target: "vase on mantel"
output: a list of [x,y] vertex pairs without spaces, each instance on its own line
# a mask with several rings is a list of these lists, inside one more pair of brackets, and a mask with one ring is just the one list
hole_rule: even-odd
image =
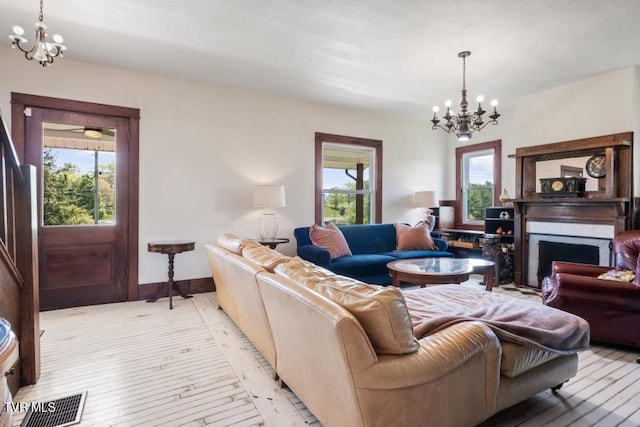
[[510,197],[506,189],[507,188],[504,188],[502,193],[499,197],[499,199],[501,203],[502,206],[506,206],[508,202],[510,199]]

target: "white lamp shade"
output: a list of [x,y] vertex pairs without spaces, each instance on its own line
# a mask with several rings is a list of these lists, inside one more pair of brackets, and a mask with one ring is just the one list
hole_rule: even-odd
[[257,185],[254,189],[254,196],[253,203],[254,207],[263,207],[267,208],[278,207],[284,207],[286,206],[284,185]]
[[436,191],[419,191],[414,194],[414,207],[422,207],[426,208],[437,207],[439,206],[438,196]]

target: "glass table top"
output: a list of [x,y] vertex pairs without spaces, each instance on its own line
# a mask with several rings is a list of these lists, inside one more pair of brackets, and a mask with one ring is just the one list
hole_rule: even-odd
[[494,265],[492,261],[472,258],[420,258],[416,259],[400,260],[389,263],[388,267],[402,272],[409,273],[427,275],[440,275],[461,274],[472,273],[475,267]]

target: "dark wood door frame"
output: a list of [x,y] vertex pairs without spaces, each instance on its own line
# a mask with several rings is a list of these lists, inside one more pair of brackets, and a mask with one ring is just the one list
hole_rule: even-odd
[[20,161],[24,162],[26,154],[25,127],[24,112],[27,107],[45,108],[117,117],[121,120],[127,120],[129,125],[129,145],[126,159],[129,179],[128,186],[128,210],[127,217],[129,230],[128,245],[129,261],[127,265],[127,277],[128,301],[138,300],[138,237],[139,223],[138,219],[139,203],[139,124],[140,115],[139,109],[48,97],[11,92],[12,112],[12,138]]

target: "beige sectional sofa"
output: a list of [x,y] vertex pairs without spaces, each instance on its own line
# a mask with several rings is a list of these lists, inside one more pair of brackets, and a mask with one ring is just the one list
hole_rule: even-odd
[[[494,330],[481,321],[460,321],[418,339],[413,336],[412,321],[402,291],[394,287],[375,287],[330,272],[298,258],[291,258],[256,243],[224,235],[214,244],[205,246],[215,282],[218,303],[265,357],[282,380],[325,426],[474,426],[501,410],[544,390],[560,385],[577,373],[577,355],[571,350],[558,354],[499,339]],[[428,294],[429,288],[409,292]]]

